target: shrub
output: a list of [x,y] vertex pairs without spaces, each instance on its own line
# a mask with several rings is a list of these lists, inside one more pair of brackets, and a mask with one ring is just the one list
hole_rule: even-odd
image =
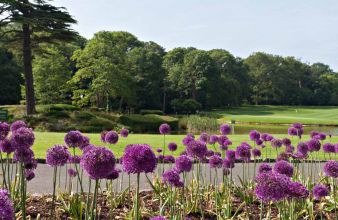
[[96,118],[96,116],[91,113],[87,112],[82,112],[83,111],[79,112],[75,112],[74,115],[74,119],[77,120],[81,121],[82,120],[90,120],[94,118]]
[[217,131],[219,127],[219,125],[216,119],[215,118],[203,117],[192,115],[194,116],[189,116],[187,119],[187,129],[189,133],[199,133],[204,132],[204,131],[209,133]]
[[164,115],[163,111],[159,110],[154,110],[146,109],[142,109],[141,111],[140,109],[140,114],[145,115],[149,114]]
[[178,113],[182,113],[189,114],[196,113],[197,110],[201,109],[201,104],[195,100],[191,99],[173,99],[170,104],[173,110]]

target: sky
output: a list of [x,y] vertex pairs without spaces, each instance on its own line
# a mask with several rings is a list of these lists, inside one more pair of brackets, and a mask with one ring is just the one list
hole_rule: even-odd
[[283,56],[293,56],[306,63],[322,62],[329,65],[334,71],[338,71],[338,0],[332,0],[194,0],[54,0],[54,5],[66,7],[69,12],[79,22],[72,27],[89,40],[94,33],[102,30],[111,31],[127,31],[133,34],[143,41],[154,41],[168,50],[177,47],[186,47],[190,46],[206,50],[218,48],[226,49],[236,56],[244,58],[255,52],[260,51]]

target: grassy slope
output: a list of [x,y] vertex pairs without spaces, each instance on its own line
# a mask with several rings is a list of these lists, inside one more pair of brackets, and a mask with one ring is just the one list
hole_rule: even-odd
[[273,106],[264,105],[260,106],[244,106],[236,108],[232,108],[228,110],[216,110],[211,112],[217,114],[222,115],[222,121],[229,121],[234,118],[237,121],[246,122],[269,123],[289,123],[300,122],[306,124],[317,124],[334,125],[338,125],[338,107],[326,106],[307,107],[301,106],[302,107],[292,106]]
[[[148,144],[155,149],[163,146],[163,136],[159,135],[141,134],[130,134],[128,138],[120,138],[118,145],[111,145],[110,147],[118,158],[123,154],[124,148],[127,144],[138,143],[144,143]],[[33,148],[38,159],[39,158],[45,158],[45,153],[47,149],[55,144],[63,144],[64,133],[38,132],[36,132],[36,139],[35,144]],[[179,149],[174,153],[177,155],[182,152],[184,148],[181,141],[184,135],[170,135],[166,136],[166,143],[175,142],[179,145]],[[248,135],[230,135],[229,137],[233,142],[233,146],[230,148],[235,148],[240,142],[244,141],[248,141]],[[100,146],[104,145],[100,142],[100,134],[85,134],[91,139],[91,143]],[[338,142],[338,136],[331,139],[334,143]],[[274,135],[277,137],[285,137],[285,135]],[[293,144],[297,144],[297,140],[295,138]],[[274,148],[272,152],[275,156],[275,152]],[[305,136],[304,139],[308,139]],[[209,147],[212,149],[212,146]],[[269,149],[268,147],[265,149]]]

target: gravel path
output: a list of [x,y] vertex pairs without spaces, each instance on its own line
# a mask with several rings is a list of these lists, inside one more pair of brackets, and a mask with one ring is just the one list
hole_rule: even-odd
[[[48,194],[52,193],[53,175],[53,169],[45,164],[39,164],[35,174],[36,174],[36,177],[28,183],[28,192],[34,194]],[[119,191],[127,188],[129,184],[129,178],[127,174],[120,174],[120,178],[114,181],[114,190]],[[202,164],[202,174],[204,183],[210,183],[210,181],[214,181],[215,169],[210,169],[208,164]],[[59,174],[57,175],[61,177],[57,182],[59,192],[65,191],[65,186],[69,184],[69,177],[66,183],[66,167],[62,167]],[[237,183],[239,183],[239,177],[242,178],[243,172],[242,173],[243,167],[241,163],[236,163],[235,167],[232,172],[233,179]],[[305,175],[310,177],[308,170],[312,165],[312,169],[316,175],[315,178],[318,178],[319,169],[322,170],[323,163],[315,165],[313,164],[304,164]],[[141,182],[141,190],[150,190],[151,188],[144,174],[142,174],[140,184]],[[85,191],[88,191],[88,180],[85,174],[83,174],[83,187]],[[254,173],[254,163],[249,163],[249,172],[250,178],[253,178]],[[135,186],[136,180],[136,175],[130,175],[130,182],[132,187]],[[222,180],[222,169],[217,169],[218,179],[220,183]],[[73,179],[73,187],[74,191],[80,189],[77,183],[76,179]],[[159,165],[155,173],[156,174],[162,170],[162,164]],[[101,183],[101,187],[105,189],[106,183],[104,179]],[[169,169],[173,166],[169,164],[165,164],[165,169]],[[192,177],[192,172],[187,176],[190,180]],[[148,178],[152,179],[153,174],[148,174]],[[0,171],[0,180],[2,184],[2,176]],[[257,162],[256,166],[256,170],[258,169],[259,165]],[[303,168],[299,165],[301,170]],[[196,166],[193,167],[196,169]]]

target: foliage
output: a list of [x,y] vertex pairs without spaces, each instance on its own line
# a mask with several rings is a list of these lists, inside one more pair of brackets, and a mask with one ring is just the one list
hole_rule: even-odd
[[194,134],[196,133],[200,133],[204,131],[207,132],[213,132],[218,130],[219,125],[216,119],[215,118],[203,117],[192,115],[187,118],[187,131]]
[[173,112],[180,113],[191,114],[195,114],[197,110],[200,110],[202,106],[201,105],[200,103],[193,99],[173,99],[171,102],[171,108],[175,111]]

